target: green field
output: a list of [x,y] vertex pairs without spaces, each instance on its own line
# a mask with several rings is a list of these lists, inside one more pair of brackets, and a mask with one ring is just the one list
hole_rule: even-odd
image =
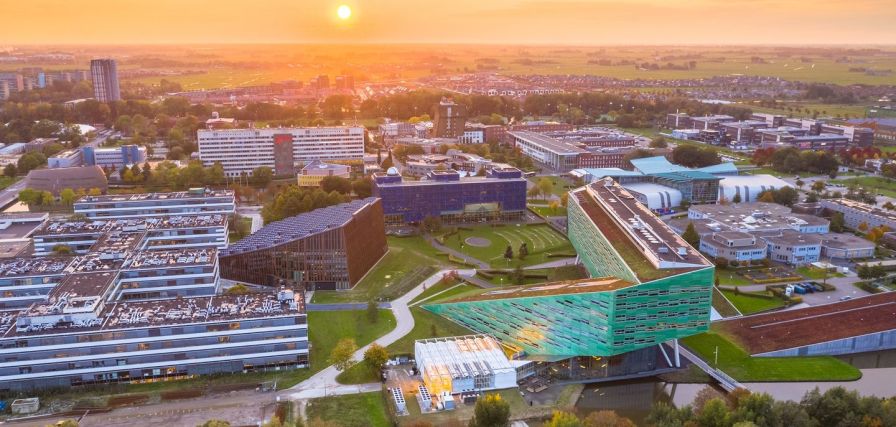
[[378,370],[372,369],[367,364],[362,361],[358,361],[358,362],[345,371],[339,373],[336,378],[337,382],[341,384],[365,384],[379,381]]
[[833,271],[827,271],[827,272],[823,269],[807,266],[805,266],[796,268],[797,273],[808,279],[815,280],[822,280],[826,278],[836,278],[845,277],[845,275],[841,273]]
[[[480,289],[480,288],[464,283],[457,285],[438,293],[435,293],[428,295],[415,299],[416,302],[411,304],[425,304],[443,300],[449,299],[457,295],[466,293],[470,291]],[[433,295],[432,298],[426,299],[431,295]]]
[[315,291],[312,303],[366,302],[371,298],[383,298],[389,300],[396,298],[407,292],[442,267],[452,265],[446,256],[430,246],[422,237],[393,237],[388,237],[389,251],[379,263],[350,291]]
[[712,301],[712,305],[719,314],[724,317],[729,317],[736,316],[741,314],[729,301],[725,299],[719,289],[714,287],[713,290]]
[[[555,176],[535,176],[528,179],[534,184],[536,184],[543,179],[546,179],[550,181],[552,185],[551,190],[551,194],[558,196],[558,197],[562,195],[572,189],[572,184],[567,180],[561,177]],[[538,198],[534,200],[542,200],[544,199]]]
[[529,208],[530,209],[539,215],[545,217],[558,216],[567,217],[567,210],[564,206],[559,206],[556,208],[552,208],[548,206],[530,205]]
[[[484,262],[488,263],[494,268],[506,268],[518,265],[527,266],[539,264],[562,258],[562,257],[548,257],[549,254],[554,254],[575,256],[573,248],[566,237],[543,224],[530,226],[522,225],[490,226],[489,225],[472,227],[468,229],[459,229],[457,233],[444,238],[444,245]],[[489,241],[489,245],[484,247],[473,246],[465,243],[466,239],[471,237],[483,238]],[[519,248],[523,241],[527,243],[529,255],[523,260],[518,259]],[[513,261],[508,261],[503,257],[508,244],[513,248],[514,256]]]
[[716,273],[719,280],[719,285],[724,286],[744,286],[753,284],[750,280],[745,278],[734,271],[726,269],[721,269],[717,268]]
[[862,176],[853,178],[832,180],[831,183],[843,185],[849,187],[849,185],[853,183],[868,190],[890,197],[896,197],[896,180],[891,179],[878,176]]
[[749,382],[819,381],[852,381],[861,377],[861,372],[856,368],[838,359],[826,356],[810,357],[752,357],[742,349],[718,333],[712,331],[682,339],[683,343],[711,366],[715,366],[714,359],[714,351],[718,348],[718,368],[738,381]]
[[[392,425],[389,419],[385,401],[382,392],[371,392],[373,393],[353,394],[320,398],[310,400],[307,407],[307,415],[312,424],[317,420],[326,422],[330,425],[334,425],[342,427],[388,427]],[[409,406],[416,402],[408,402]]]
[[395,318],[390,310],[379,310],[379,320],[373,324],[367,319],[366,311],[313,311],[308,313],[308,330],[312,348],[310,353],[312,374],[328,366],[327,360],[332,350],[341,338],[354,338],[359,348],[366,345],[395,328],[396,324]]
[[771,295],[767,292],[755,293],[750,293],[746,292],[736,293],[732,291],[725,290],[721,290],[722,294],[744,315],[747,315],[783,307],[785,303],[781,298],[765,298],[762,296]]
[[411,332],[387,347],[390,355],[399,354],[413,354],[414,350],[414,343],[416,340],[436,337],[457,336],[473,334],[473,332],[457,324],[423,309],[419,307],[415,307],[410,309],[415,321],[415,325]]
[[[546,282],[550,282],[570,280],[583,279],[588,278],[582,269],[577,266],[564,266],[560,267],[541,269],[530,269],[524,270],[524,275],[546,275],[548,279],[532,277],[525,277],[523,285],[527,285]],[[501,286],[509,285],[513,285],[510,274],[493,274],[495,276],[489,279],[480,275],[479,278],[486,280],[493,284]],[[509,273],[513,270],[505,270]]]

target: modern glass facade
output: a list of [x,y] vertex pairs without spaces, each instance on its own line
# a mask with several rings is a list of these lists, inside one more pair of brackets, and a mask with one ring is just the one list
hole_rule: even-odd
[[506,346],[529,355],[548,356],[613,356],[708,330],[713,269],[707,268],[650,282],[607,291],[559,293],[555,295],[485,299],[478,301],[448,302],[423,306],[428,310],[454,321],[476,332],[493,335]]
[[420,222],[428,216],[439,218],[446,222],[476,222],[494,220],[509,220],[521,218],[526,210],[526,181],[518,169],[494,169],[485,177],[461,178],[456,171],[434,171],[423,181],[403,181],[401,175],[378,174],[374,176],[373,195],[382,199],[384,213],[388,224],[403,224]]

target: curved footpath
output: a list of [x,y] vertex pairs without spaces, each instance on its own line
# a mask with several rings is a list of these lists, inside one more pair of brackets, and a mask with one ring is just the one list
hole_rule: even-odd
[[[379,391],[382,387],[381,382],[355,385],[345,385],[337,383],[336,376],[340,373],[331,365],[313,376],[289,389],[292,393],[282,396],[292,400],[302,400],[333,395],[338,395]],[[373,342],[385,347],[397,341],[412,331],[415,321],[407,304],[422,293],[426,289],[438,283],[447,272],[456,271],[460,274],[465,275],[475,274],[475,270],[460,270],[446,269],[434,274],[405,294],[391,302],[391,309],[396,319],[396,326],[393,330],[377,339]],[[371,343],[357,350],[354,355],[354,360],[361,360],[365,351],[370,347]]]

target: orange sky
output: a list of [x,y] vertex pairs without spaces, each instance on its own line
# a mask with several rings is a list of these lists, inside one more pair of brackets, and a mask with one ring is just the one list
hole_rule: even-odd
[[[896,44],[896,0],[431,0],[22,0],[0,0],[3,12],[0,28],[0,44],[108,43],[113,44],[150,43],[316,42],[363,43],[369,42],[527,44],[728,44]],[[340,3],[350,4],[354,13],[349,22],[337,22],[334,11]]]

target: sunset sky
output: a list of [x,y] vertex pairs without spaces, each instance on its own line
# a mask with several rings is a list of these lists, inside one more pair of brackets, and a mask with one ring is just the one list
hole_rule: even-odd
[[[265,42],[290,43],[370,43],[393,42],[407,43],[566,44],[888,44],[896,43],[896,8],[891,0],[545,0],[121,0],[0,0],[4,16],[0,31],[0,44],[108,43],[113,44],[150,43]],[[349,4],[353,13],[347,21],[338,20],[335,13],[340,4]]]

